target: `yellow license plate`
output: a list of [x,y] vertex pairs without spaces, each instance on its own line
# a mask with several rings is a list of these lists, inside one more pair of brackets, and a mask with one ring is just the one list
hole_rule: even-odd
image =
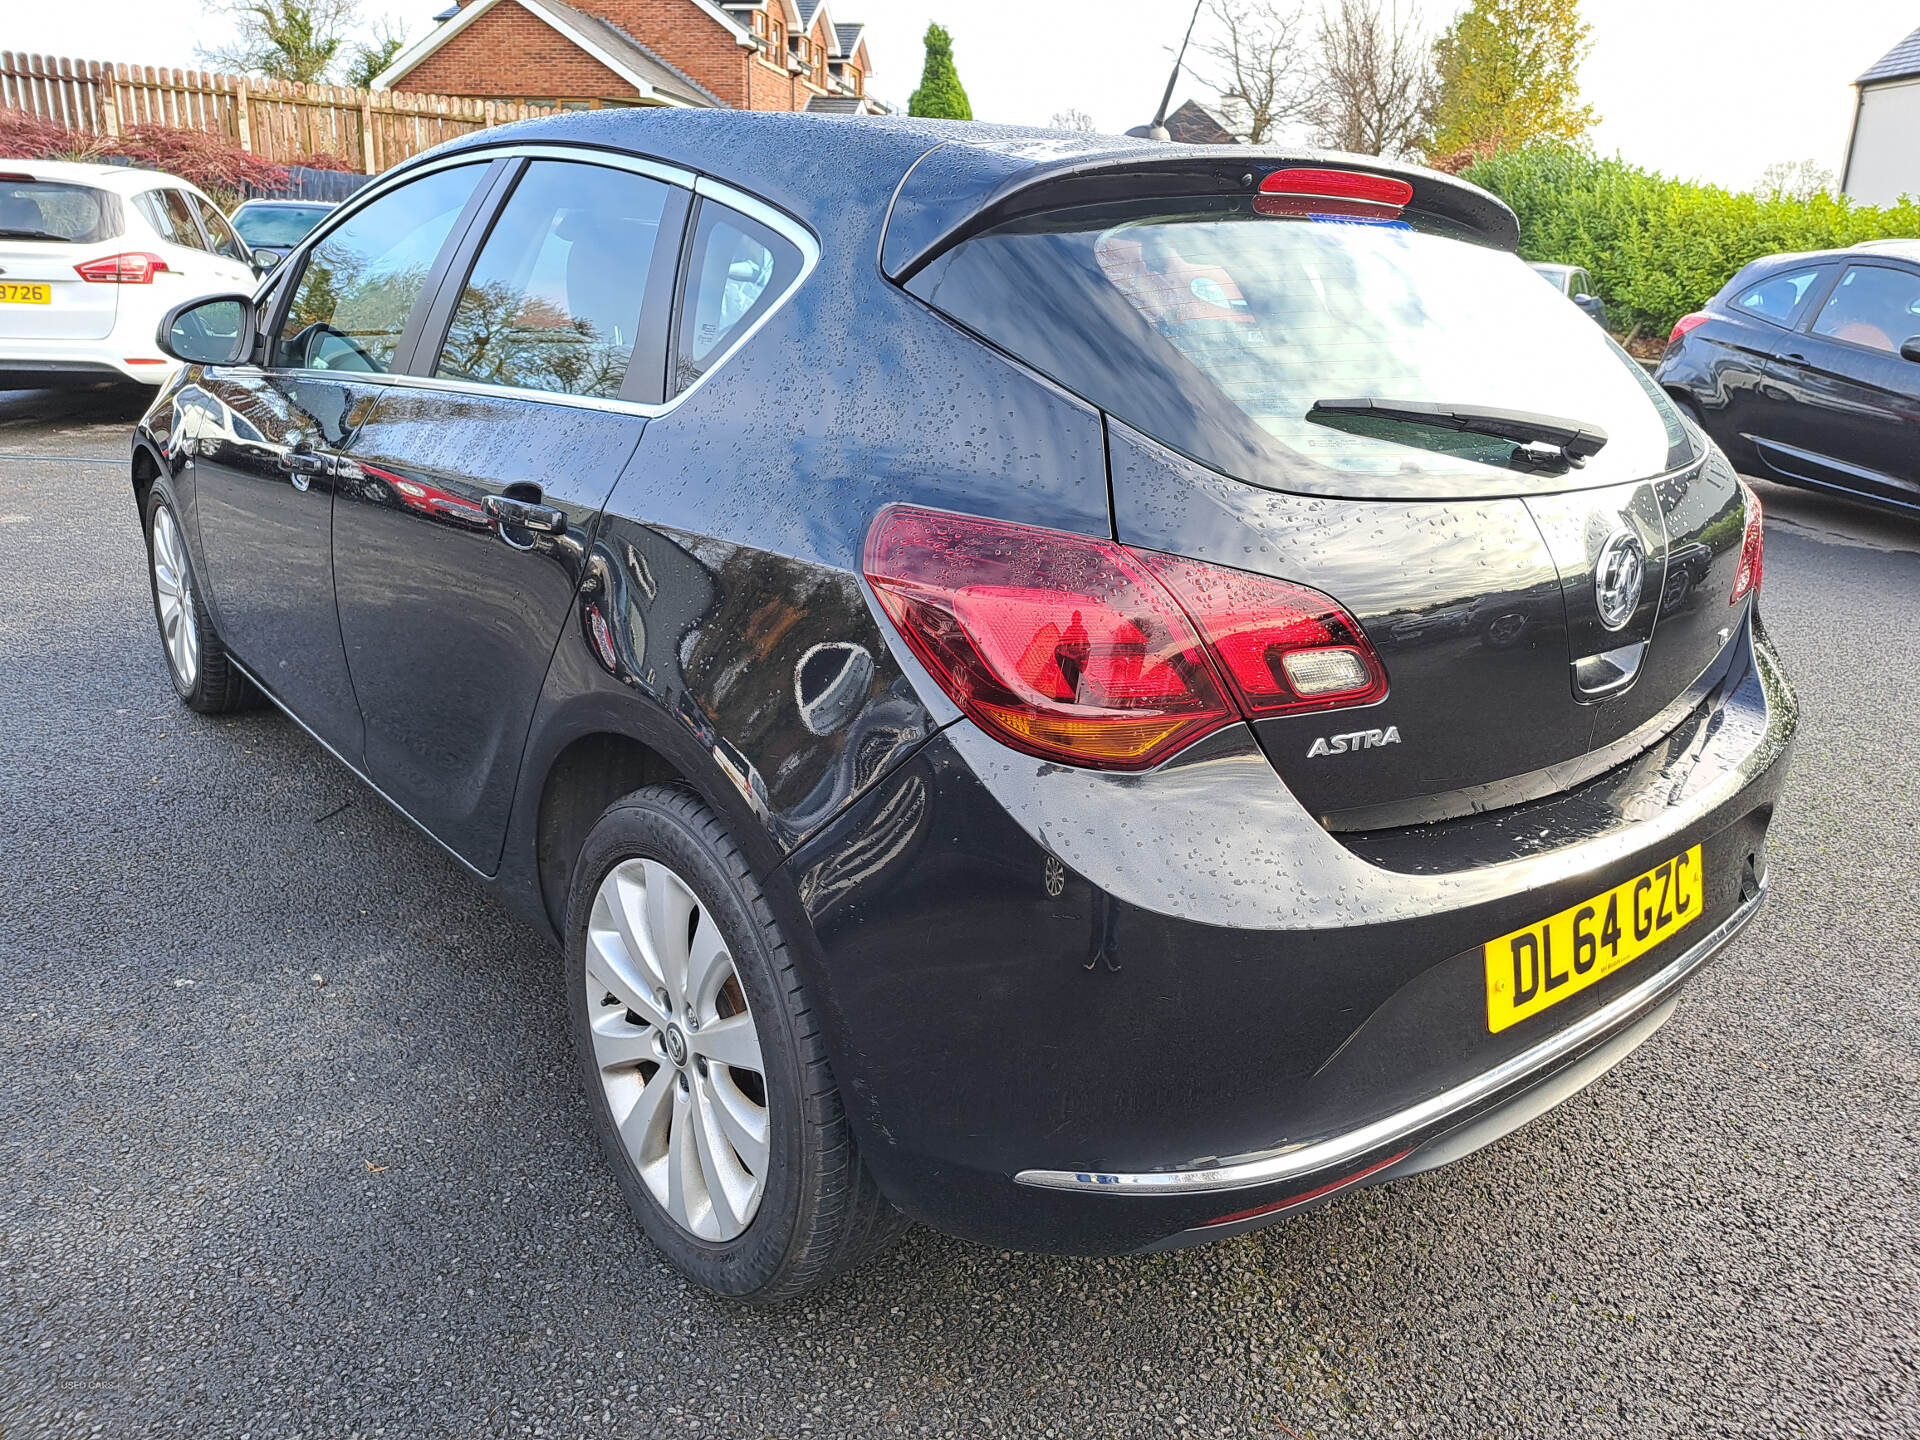
[[1700,846],[1696,847],[1598,896],[1484,945],[1488,1029],[1497,1033],[1590,986],[1655,947],[1696,919],[1702,911],[1703,877]]
[[0,282],[0,303],[39,304],[51,304],[51,286],[45,283]]

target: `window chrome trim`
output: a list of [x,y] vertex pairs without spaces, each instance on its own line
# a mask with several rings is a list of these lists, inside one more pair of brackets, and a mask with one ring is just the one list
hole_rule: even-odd
[[1208,1168],[1119,1174],[1032,1169],[1016,1173],[1015,1182],[1028,1187],[1110,1195],[1193,1195],[1250,1188],[1285,1181],[1348,1163],[1418,1135],[1515,1087],[1532,1082],[1540,1073],[1672,997],[1682,984],[1716,955],[1752,920],[1768,894],[1768,877],[1761,876],[1758,891],[1675,960],[1599,1010],[1531,1048],[1454,1087],[1362,1127],[1315,1142],[1288,1147]]
[[[357,193],[326,226],[311,235],[261,282],[252,299],[256,307],[283,275],[284,267],[305,260],[307,251],[380,195],[413,177],[467,163],[487,164],[503,158],[545,159],[604,165],[659,180],[721,204],[775,231],[795,246],[802,259],[798,273],[776,300],[684,390],[657,404],[403,374],[264,367],[291,376],[516,399],[651,418],[663,417],[692,395],[788,303],[817,267],[822,251],[812,231],[784,211],[720,181],[643,157],[589,147],[542,144],[514,144],[461,150],[397,170]],[[677,306],[683,294],[684,280],[678,278],[672,301]]]

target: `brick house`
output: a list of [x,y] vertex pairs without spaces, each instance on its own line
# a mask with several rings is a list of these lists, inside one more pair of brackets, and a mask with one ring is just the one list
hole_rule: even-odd
[[457,0],[431,32],[401,53],[372,87],[593,109],[653,105],[851,114],[882,113],[886,108],[867,94],[871,67],[862,24],[835,23],[826,0]]

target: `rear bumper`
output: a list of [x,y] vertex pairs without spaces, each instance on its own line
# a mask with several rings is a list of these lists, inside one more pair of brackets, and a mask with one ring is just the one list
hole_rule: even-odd
[[[895,1203],[938,1227],[995,1245],[1086,1254],[1161,1248],[1234,1233],[1351,1188],[1409,1174],[1488,1142],[1593,1079],[1656,1025],[1678,991],[1756,912],[1765,872],[1764,839],[1795,731],[1795,701],[1765,643],[1744,641],[1742,659],[1696,714],[1650,752],[1562,798],[1458,824],[1466,868],[1449,869],[1434,826],[1413,837],[1333,837],[1302,815],[1273,777],[1227,747],[1144,777],[1087,777],[946,731],[795,857],[791,873],[814,924],[836,1066],[868,1162]],[[1616,885],[1698,843],[1708,878],[1701,921],[1594,986],[1495,1036],[1486,1030],[1482,943]],[[1489,856],[1489,834],[1505,833],[1512,853]]]
[[1322,1141],[1214,1168],[1115,1175],[1026,1170],[1015,1177],[1018,1183],[1036,1187],[1110,1194],[1149,1193],[1199,1195],[1254,1189],[1287,1191],[1277,1200],[1226,1212],[1226,1218],[1149,1243],[1144,1250],[1165,1250],[1242,1233],[1345,1192],[1423,1173],[1482,1149],[1584,1089],[1647,1040],[1675,1011],[1679,988],[1723,950],[1757,913],[1766,895],[1765,876],[1734,912],[1672,962],[1603,1008],[1519,1055],[1419,1104]]
[[166,382],[178,365],[160,353],[148,337],[128,346],[111,336],[103,340],[68,341],[48,339],[0,339],[0,379],[16,384],[71,383],[120,378],[156,386]]

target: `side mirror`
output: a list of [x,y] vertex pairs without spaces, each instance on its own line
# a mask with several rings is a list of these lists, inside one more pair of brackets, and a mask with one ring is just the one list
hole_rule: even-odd
[[189,363],[209,365],[239,365],[252,354],[255,336],[254,312],[250,296],[233,294],[200,298],[171,309],[161,321],[156,338],[157,346],[170,357]]
[[1901,346],[1899,352],[1902,358],[1913,362],[1920,363],[1920,336],[1915,336],[1905,341]]
[[284,253],[271,250],[253,250],[250,256],[250,265],[257,277],[264,278],[280,265],[284,257]]

